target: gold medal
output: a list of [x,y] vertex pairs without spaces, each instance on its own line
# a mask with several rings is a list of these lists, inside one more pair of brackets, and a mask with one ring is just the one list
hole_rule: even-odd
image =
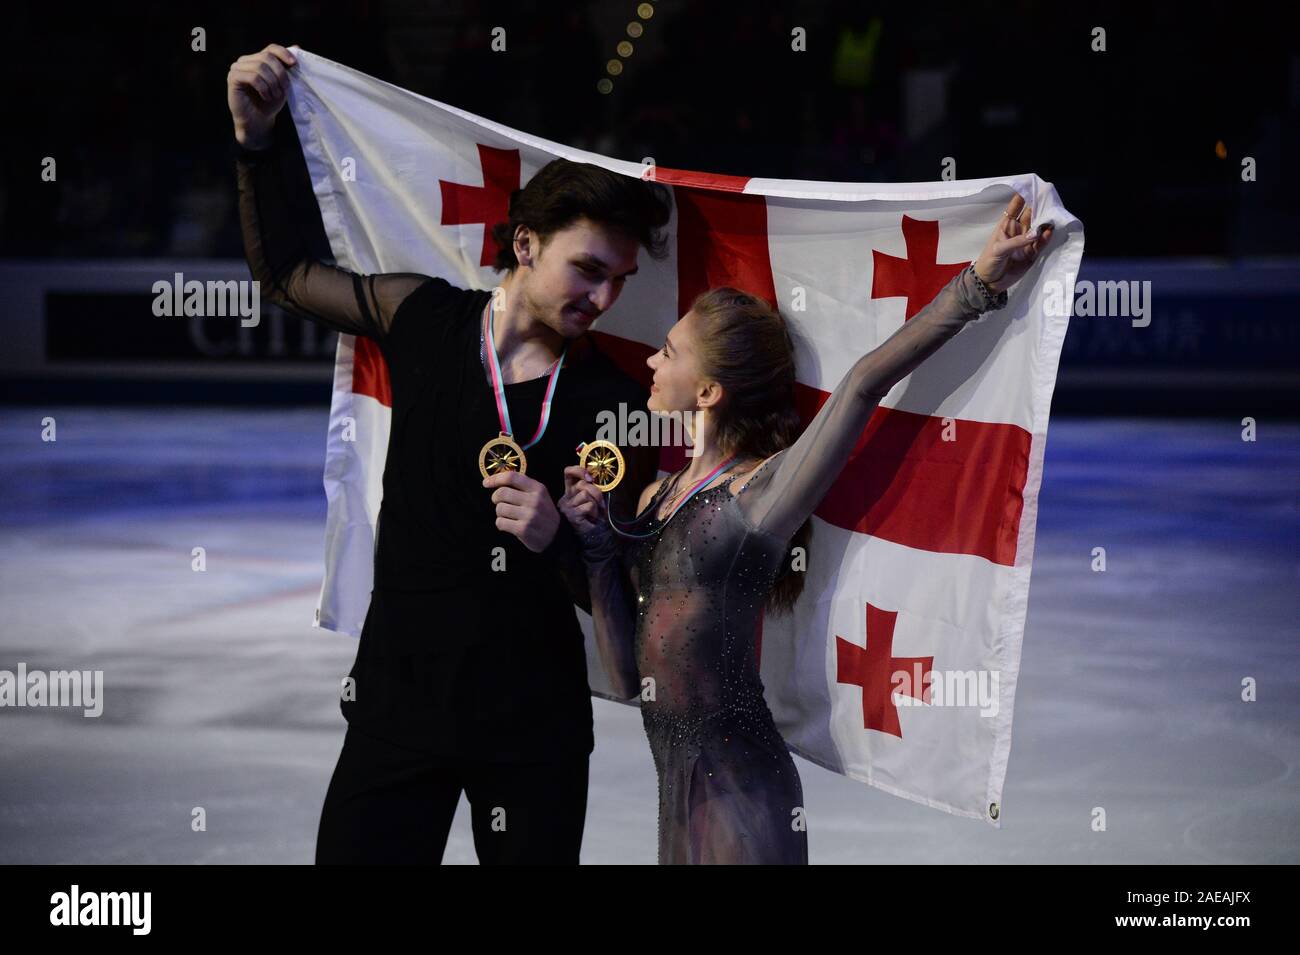
[[593,477],[595,486],[602,492],[609,492],[619,484],[625,473],[625,462],[619,448],[608,440],[600,439],[577,446],[581,464]]
[[526,457],[523,451],[508,433],[502,432],[497,438],[491,439],[484,444],[479,454],[479,468],[484,478],[506,471],[518,471],[521,475],[526,473]]

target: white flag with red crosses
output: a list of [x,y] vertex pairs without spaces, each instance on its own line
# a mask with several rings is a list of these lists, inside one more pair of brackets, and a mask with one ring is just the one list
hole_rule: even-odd
[[[617,160],[546,141],[409,92],[295,47],[298,60],[288,100],[337,264],[358,273],[408,271],[436,275],[463,287],[490,288],[498,284],[490,226],[505,219],[509,194],[556,156],[663,183],[674,193],[670,256],[660,262],[641,255],[639,274],[592,333],[605,353],[648,386],[646,359],[698,293],[720,284],[744,288],[782,309],[796,337],[799,411],[809,421],[856,359],[889,337],[977,255],[1014,192],[1034,209],[1035,222],[1054,221],[1054,241],[1011,292],[1007,308],[984,315],[892,389],[874,414],[838,480],[816,511],[807,581],[794,613],[763,621],[756,644],[767,700],[790,750],[822,766],[911,800],[999,826],[1026,612],[1043,457],[1056,372],[1084,243],[1083,225],[1063,208],[1053,186],[1032,174],[977,180],[881,184],[758,179],[705,174]],[[369,340],[340,337],[325,472],[328,499],[326,572],[317,612],[318,626],[358,635],[368,604],[391,400],[384,360]],[[607,684],[589,644],[591,690],[606,697]],[[669,473],[684,461],[682,448],[664,449],[660,464]],[[355,441],[341,438],[347,418],[356,422]]]

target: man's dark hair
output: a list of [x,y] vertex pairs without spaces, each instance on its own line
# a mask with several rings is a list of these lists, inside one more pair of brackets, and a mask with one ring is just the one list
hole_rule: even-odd
[[511,193],[508,209],[509,221],[493,225],[492,234],[499,248],[493,267],[496,271],[513,270],[518,264],[513,248],[513,238],[519,224],[531,228],[543,241],[582,218],[615,230],[639,242],[654,259],[663,259],[667,254],[667,238],[658,231],[669,222],[671,211],[671,194],[662,184],[641,180],[594,165],[556,158],[539,170],[525,186]]

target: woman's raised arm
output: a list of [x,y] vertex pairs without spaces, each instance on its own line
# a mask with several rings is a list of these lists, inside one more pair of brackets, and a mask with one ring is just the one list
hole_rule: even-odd
[[860,358],[850,369],[794,444],[764,461],[738,490],[738,503],[750,524],[765,533],[787,540],[816,509],[840,473],[879,402],[890,389],[982,312],[1005,306],[1005,290],[1023,275],[1037,254],[1039,243],[1050,239],[1050,224],[1037,233],[1029,233],[1030,211],[1018,195],[1014,197],[977,262],[954,277],[929,304],[878,347]]

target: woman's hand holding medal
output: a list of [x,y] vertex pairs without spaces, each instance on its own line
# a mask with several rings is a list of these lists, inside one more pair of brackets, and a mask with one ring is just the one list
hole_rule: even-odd
[[605,527],[605,494],[597,487],[591,474],[582,465],[572,465],[564,469],[565,483],[565,492],[558,502],[560,512],[570,523],[580,538],[598,527]]

